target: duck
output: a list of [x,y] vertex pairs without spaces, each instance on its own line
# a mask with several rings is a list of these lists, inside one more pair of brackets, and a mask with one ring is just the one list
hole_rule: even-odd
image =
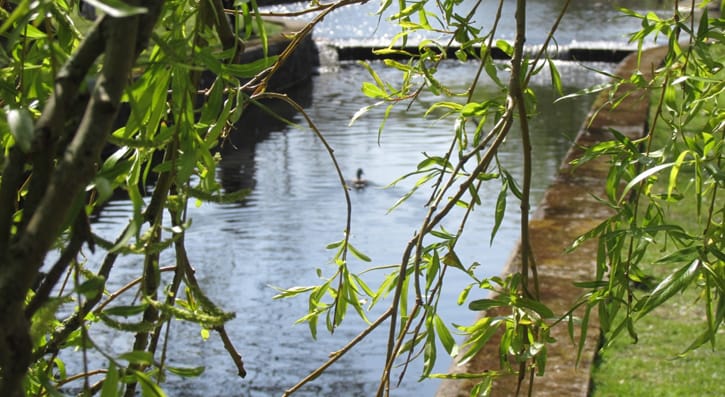
[[365,188],[368,184],[368,180],[361,178],[364,173],[362,168],[358,168],[356,172],[356,178],[352,181],[351,181],[350,185],[356,189],[361,189]]

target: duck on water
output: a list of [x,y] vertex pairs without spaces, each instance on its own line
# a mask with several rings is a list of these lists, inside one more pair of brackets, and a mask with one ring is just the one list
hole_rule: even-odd
[[356,189],[361,189],[365,188],[369,184],[367,180],[361,177],[364,173],[362,169],[363,168],[358,168],[355,179],[349,182],[350,186]]

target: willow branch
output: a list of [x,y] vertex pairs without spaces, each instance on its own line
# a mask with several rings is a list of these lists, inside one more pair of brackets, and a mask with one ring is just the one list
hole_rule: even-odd
[[311,381],[315,379],[325,371],[329,367],[342,357],[351,349],[387,319],[392,316],[392,312],[389,308],[364,330],[351,340],[342,348],[330,354],[330,358],[323,364],[291,388],[285,391],[282,397],[286,397],[292,394]]
[[52,290],[56,285],[62,275],[80,251],[83,245],[90,237],[90,227],[88,223],[88,219],[84,211],[79,211],[73,228],[71,232],[70,241],[62,251],[60,256],[43,279],[35,294],[26,307],[25,312],[28,319],[46,302]]
[[335,10],[345,6],[358,3],[363,4],[369,0],[342,0],[338,2],[330,4],[323,9],[315,18],[304,26],[300,31],[295,33],[291,41],[278,57],[274,65],[264,71],[245,84],[242,88],[247,89],[254,87],[254,95],[261,94],[266,90],[268,83],[271,78],[287,60],[305,37],[311,33],[314,27],[319,23],[330,13]]
[[[535,263],[533,257],[529,232],[529,221],[532,162],[531,152],[532,150],[526,105],[524,95],[525,86],[521,86],[522,76],[523,48],[525,43],[526,19],[526,0],[517,0],[516,19],[516,33],[514,45],[514,54],[511,62],[512,70],[509,89],[514,98],[518,113],[522,140],[523,172],[523,185],[522,189],[520,229],[521,235],[521,258],[522,286],[526,294],[530,297],[538,297],[539,289]],[[534,283],[534,293],[530,293],[529,282],[529,271],[533,273]]]
[[[299,104],[284,94],[262,92],[251,97],[257,99],[268,98],[281,100],[289,105],[304,117],[307,123],[310,128],[321,142],[329,155],[337,174],[338,178],[343,189],[346,205],[346,220],[345,224],[343,250],[341,256],[342,263],[346,263],[349,239],[351,234],[352,205],[348,188],[333,149],[307,113]],[[338,291],[341,291],[341,285],[344,281],[342,272],[340,270]],[[339,305],[335,304],[333,319],[337,319],[337,311]],[[346,299],[342,294],[337,294],[336,301]],[[333,320],[333,328],[336,322]]]

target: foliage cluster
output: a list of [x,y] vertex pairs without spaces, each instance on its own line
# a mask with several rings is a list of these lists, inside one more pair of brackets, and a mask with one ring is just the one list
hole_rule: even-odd
[[[236,2],[233,10],[225,10],[221,1],[153,0],[146,1],[86,0],[103,13],[92,25],[81,22],[79,2],[71,0],[2,1],[0,32],[0,130],[2,177],[0,184],[0,391],[4,395],[58,395],[60,389],[100,395],[164,395],[160,386],[168,373],[197,377],[204,369],[180,367],[167,361],[165,336],[173,318],[192,322],[220,335],[241,377],[245,366],[223,326],[233,315],[222,310],[199,287],[184,244],[185,232],[191,225],[186,210],[193,201],[235,201],[245,192],[223,192],[216,179],[217,145],[230,134],[244,109],[266,99],[282,101],[300,112],[327,149],[347,197],[346,187],[332,150],[303,108],[284,95],[267,91],[268,83],[303,37],[331,11],[363,1],[355,0],[312,4],[304,11],[315,16],[305,28],[291,35],[286,51],[248,63],[237,62],[254,32],[265,49],[269,38],[256,1]],[[424,185],[432,186],[426,217],[379,288],[371,288],[348,268],[348,253],[366,261],[370,258],[350,245],[350,200],[343,239],[327,246],[335,251],[336,271],[320,285],[282,289],[279,298],[308,294],[309,312],[304,317],[314,337],[320,317],[332,332],[352,308],[371,325],[286,394],[291,394],[325,370],[374,329],[386,324],[389,330],[387,355],[377,395],[389,395],[392,366],[422,356],[422,378],[453,376],[432,373],[440,342],[447,356],[473,357],[498,330],[504,334],[499,349],[503,372],[518,372],[521,384],[544,372],[551,325],[574,321],[565,313],[555,313],[540,302],[536,266],[528,237],[532,151],[528,121],[535,113],[536,99],[528,80],[548,66],[555,91],[561,92],[561,79],[546,50],[570,2],[566,0],[543,48],[532,55],[525,54],[526,0],[516,0],[516,38],[512,43],[495,40],[503,2],[490,30],[483,30],[470,21],[479,2],[464,10],[456,0],[401,3],[391,18],[402,30],[380,54],[407,55],[409,61],[384,61],[403,75],[400,82],[386,82],[369,67],[372,81],[361,84],[363,92],[378,102],[359,111],[357,119],[373,106],[383,106],[387,117],[400,106],[414,106],[423,91],[444,98],[427,109],[451,123],[451,143],[448,152],[428,156],[404,178],[418,177],[415,187],[397,206]],[[723,132],[722,19],[710,18],[706,11],[699,24],[676,9],[670,19],[624,11],[642,22],[642,30],[632,38],[642,44],[648,35],[666,36],[670,54],[651,83],[636,75],[613,82],[611,102],[616,105],[626,82],[642,88],[662,88],[654,124],[665,123],[673,134],[663,147],[653,147],[652,132],[642,140],[619,139],[589,149],[582,161],[602,155],[613,158],[606,196],[600,199],[617,214],[576,242],[596,238],[599,242],[598,270],[582,300],[571,305],[597,309],[604,327],[613,338],[624,330],[636,336],[635,321],[686,288],[698,289],[707,314],[704,327],[689,348],[713,341],[725,313],[725,256],[723,249]],[[520,204],[522,251],[519,271],[507,278],[479,279],[475,264],[462,264],[455,251],[471,211],[480,204],[479,189],[483,183],[499,183],[493,239],[509,199]],[[494,298],[468,302],[471,310],[503,309],[505,314],[451,330],[436,309],[448,271],[462,271],[471,277],[458,300],[464,304],[472,287],[495,291]],[[128,195],[134,208],[127,226],[113,242],[95,236],[88,218],[119,190]],[[667,243],[679,248],[660,260],[682,264],[644,297],[633,294],[633,283],[646,279],[638,264],[646,250]],[[436,80],[437,67],[453,43],[460,47],[456,57],[481,65],[467,90],[458,93]],[[667,219],[661,204],[675,200],[694,200],[705,221],[702,231],[690,231]],[[515,180],[497,159],[498,146],[513,132],[522,135],[523,180]],[[93,342],[95,323],[122,331],[133,343],[132,352],[108,354]],[[136,279],[116,291],[106,290],[117,257],[133,254],[143,266]],[[448,39],[422,41],[414,53],[395,46],[417,31],[437,31]],[[58,352],[78,348],[85,372],[67,375]],[[487,78],[500,89],[500,97],[474,98],[474,87]],[[387,297],[390,303],[378,318],[367,320],[363,297],[375,304]],[[454,207],[462,207],[466,214],[454,232],[440,226]],[[481,381],[471,394],[485,394],[499,372],[465,375]],[[84,354],[88,349],[102,353],[108,362],[107,368],[89,369]],[[103,250],[105,257],[100,264],[86,263],[83,250]],[[507,63],[494,63],[489,52],[494,46],[511,56]],[[160,267],[161,252],[170,252],[175,265]],[[452,337],[457,331],[470,337],[460,347]],[[393,6],[390,0],[383,2],[380,13]]]

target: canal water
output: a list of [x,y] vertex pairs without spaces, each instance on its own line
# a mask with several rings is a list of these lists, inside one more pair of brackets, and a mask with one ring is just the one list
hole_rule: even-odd
[[[638,30],[641,24],[640,20],[623,16],[617,9],[623,7],[642,14],[652,11],[663,17],[671,17],[674,0],[602,0],[590,1],[572,0],[555,36],[557,44],[564,50],[569,47],[588,48],[636,48],[636,44],[627,44],[629,34]],[[385,19],[397,12],[396,2],[380,17],[376,14],[381,2],[370,1],[365,4],[342,8],[331,13],[314,32],[316,39],[339,46],[371,45],[387,46],[400,29]],[[527,45],[542,44],[549,30],[561,11],[564,0],[528,0],[527,5]],[[501,19],[497,29],[496,39],[514,40],[516,0],[504,0]],[[486,33],[493,25],[499,0],[482,0],[472,20],[472,24]],[[306,2],[301,2],[271,7],[269,9],[280,12],[304,8]],[[423,38],[436,39],[440,35],[432,34],[413,33],[409,36],[410,44],[414,45]],[[461,15],[465,15],[478,0],[462,0],[457,9]],[[434,27],[438,27],[434,19],[430,18],[429,22]],[[346,21],[355,21],[352,25]]]
[[[245,359],[248,377],[240,380],[217,335],[204,342],[200,339],[198,326],[174,322],[171,329],[170,364],[207,367],[203,377],[183,381],[170,375],[166,386],[171,396],[277,396],[311,371],[366,326],[351,313],[342,327],[331,336],[322,328],[315,342],[304,324],[293,325],[306,312],[307,299],[271,300],[276,293],[272,286],[286,287],[317,284],[316,268],[327,276],[335,271],[330,259],[335,254],[324,246],[343,237],[345,199],[329,157],[318,138],[307,128],[281,126],[256,133],[266,138],[255,144],[227,145],[219,171],[220,181],[231,191],[245,186],[253,189],[244,203],[229,205],[204,204],[190,209],[192,226],[186,238],[188,251],[198,278],[214,300],[237,315],[226,328]],[[373,111],[348,128],[350,118],[362,105],[370,103],[358,88],[368,72],[353,62],[313,77],[309,93],[301,99],[333,149],[346,176],[352,179],[357,168],[363,168],[371,185],[364,189],[352,191],[352,244],[372,258],[372,264],[351,260],[354,272],[373,266],[399,263],[404,246],[424,216],[427,187],[390,214],[388,210],[413,185],[411,180],[385,189],[395,178],[413,170],[424,154],[443,154],[453,131],[449,122],[422,118],[422,108],[416,106],[406,113],[402,107],[393,112],[378,143],[381,112]],[[539,198],[549,183],[589,109],[591,98],[554,104],[548,76],[542,75],[532,81],[538,95],[539,108],[531,126],[534,143],[534,195]],[[457,252],[465,264],[479,261],[478,277],[499,274],[518,237],[518,203],[510,202],[507,216],[492,247],[488,243],[493,221],[493,206],[500,186],[493,184],[482,193],[483,205],[475,211]],[[376,332],[298,395],[307,396],[369,396],[374,392],[385,352],[385,331]],[[449,283],[439,309],[445,323],[469,324],[476,314],[455,304],[458,291],[469,282],[462,273],[448,272]],[[130,210],[129,201],[112,201],[93,230],[110,238],[122,230]],[[578,64],[557,63],[569,91],[603,81],[602,77]],[[415,363],[394,396],[433,396],[438,381],[417,382],[421,364]],[[476,65],[448,62],[440,66],[442,82],[463,87],[466,79],[474,75]],[[518,137],[514,133],[504,146],[501,159],[515,177],[521,175]],[[137,258],[121,259],[114,270],[118,287],[138,274],[140,264]],[[131,348],[124,339],[111,337],[96,342],[117,354]],[[364,278],[371,286],[382,280],[384,271],[365,274]],[[441,352],[436,372],[445,372],[451,361]],[[483,87],[475,96],[493,95],[493,87]],[[482,298],[486,292],[473,290],[471,298]],[[162,260],[162,266],[173,263],[170,256]],[[391,74],[374,64],[383,76]],[[388,303],[384,300],[370,318]],[[434,98],[423,98],[422,103],[431,104]],[[587,65],[604,69],[610,65]],[[455,222],[446,225],[455,230]]]
[[[254,143],[237,135],[224,149],[218,175],[225,189],[251,188],[251,193],[243,203],[224,205],[205,204],[189,209],[192,225],[185,242],[198,279],[214,301],[237,316],[226,325],[230,336],[243,356],[248,376],[240,380],[218,336],[213,333],[207,341],[200,340],[199,327],[177,321],[172,324],[168,358],[171,365],[207,368],[201,378],[183,379],[170,375],[164,387],[171,396],[277,396],[326,360],[329,353],[338,349],[367,325],[351,314],[333,336],[321,328],[317,340],[312,340],[307,325],[293,323],[307,312],[306,298],[272,300],[277,288],[320,283],[316,269],[326,276],[335,272],[331,260],[335,252],[324,249],[327,244],[341,239],[345,223],[345,200],[330,159],[319,139],[308,128],[283,125],[268,119],[245,124],[247,135],[252,131],[260,140]],[[356,169],[363,168],[370,187],[352,191],[352,244],[372,258],[372,264],[351,260],[352,269],[359,272],[368,267],[399,263],[404,246],[421,222],[429,189],[425,188],[392,213],[387,210],[412,187],[413,180],[385,188],[392,180],[415,169],[424,154],[441,155],[449,146],[452,130],[450,122],[421,118],[426,106],[416,106],[407,112],[402,106],[393,111],[379,140],[378,130],[383,114],[375,109],[349,127],[350,118],[362,106],[373,103],[360,92],[360,81],[369,80],[365,70],[354,63],[325,66],[297,96],[333,148],[346,178],[353,179]],[[546,72],[531,81],[538,96],[538,112],[531,125],[534,150],[534,203],[546,189],[589,109],[592,97],[555,103]],[[479,261],[478,277],[498,275],[518,238],[517,203],[512,202],[492,248],[488,243],[493,222],[493,206],[500,186],[492,184],[481,194],[484,204],[474,212],[470,225],[461,239],[458,253],[465,265]],[[371,396],[375,391],[385,353],[386,334],[381,328],[297,395],[304,396]],[[572,5],[576,16],[569,16],[561,43],[590,42],[623,44],[623,35],[638,28],[636,23],[621,27],[611,11],[612,1],[598,2],[589,7],[575,0]],[[321,40],[373,40],[388,34],[382,26],[361,18],[354,29],[333,18],[314,33]],[[456,304],[457,293],[468,281],[461,273],[449,272],[449,283],[438,309],[445,323],[469,324],[476,314]],[[112,239],[125,225],[131,208],[128,200],[112,201],[94,225],[94,232]],[[576,63],[557,62],[568,93],[604,81],[604,77]],[[415,362],[393,396],[433,396],[438,381],[417,382],[421,363]],[[441,64],[439,76],[444,83],[464,87],[477,66],[450,61]],[[505,144],[500,158],[514,176],[521,176],[518,136],[514,133]],[[538,1],[531,4],[532,26],[548,26],[559,1]],[[121,258],[112,274],[117,288],[139,273],[139,258]],[[95,342],[115,355],[130,350],[129,341],[109,334]],[[440,349],[437,372],[445,372],[451,362]],[[364,274],[367,283],[374,285],[384,277],[383,271]],[[495,95],[494,87],[484,85],[475,96]],[[541,32],[533,33],[529,43],[541,43]],[[345,21],[363,14],[356,8],[353,15],[340,14]],[[369,315],[372,319],[388,303],[384,301]],[[625,2],[644,7],[657,1]],[[471,299],[483,297],[486,292],[473,290]],[[504,38],[512,32],[510,25],[500,29]],[[590,68],[608,69],[612,65],[588,64]],[[162,266],[174,263],[172,256],[162,258]],[[394,73],[373,64],[385,77]],[[100,260],[100,256],[89,256],[90,267]],[[484,2],[483,18],[494,2]],[[437,99],[424,97],[421,102],[428,105]],[[505,2],[509,13],[514,1]],[[296,116],[292,120],[302,124],[302,117]]]

